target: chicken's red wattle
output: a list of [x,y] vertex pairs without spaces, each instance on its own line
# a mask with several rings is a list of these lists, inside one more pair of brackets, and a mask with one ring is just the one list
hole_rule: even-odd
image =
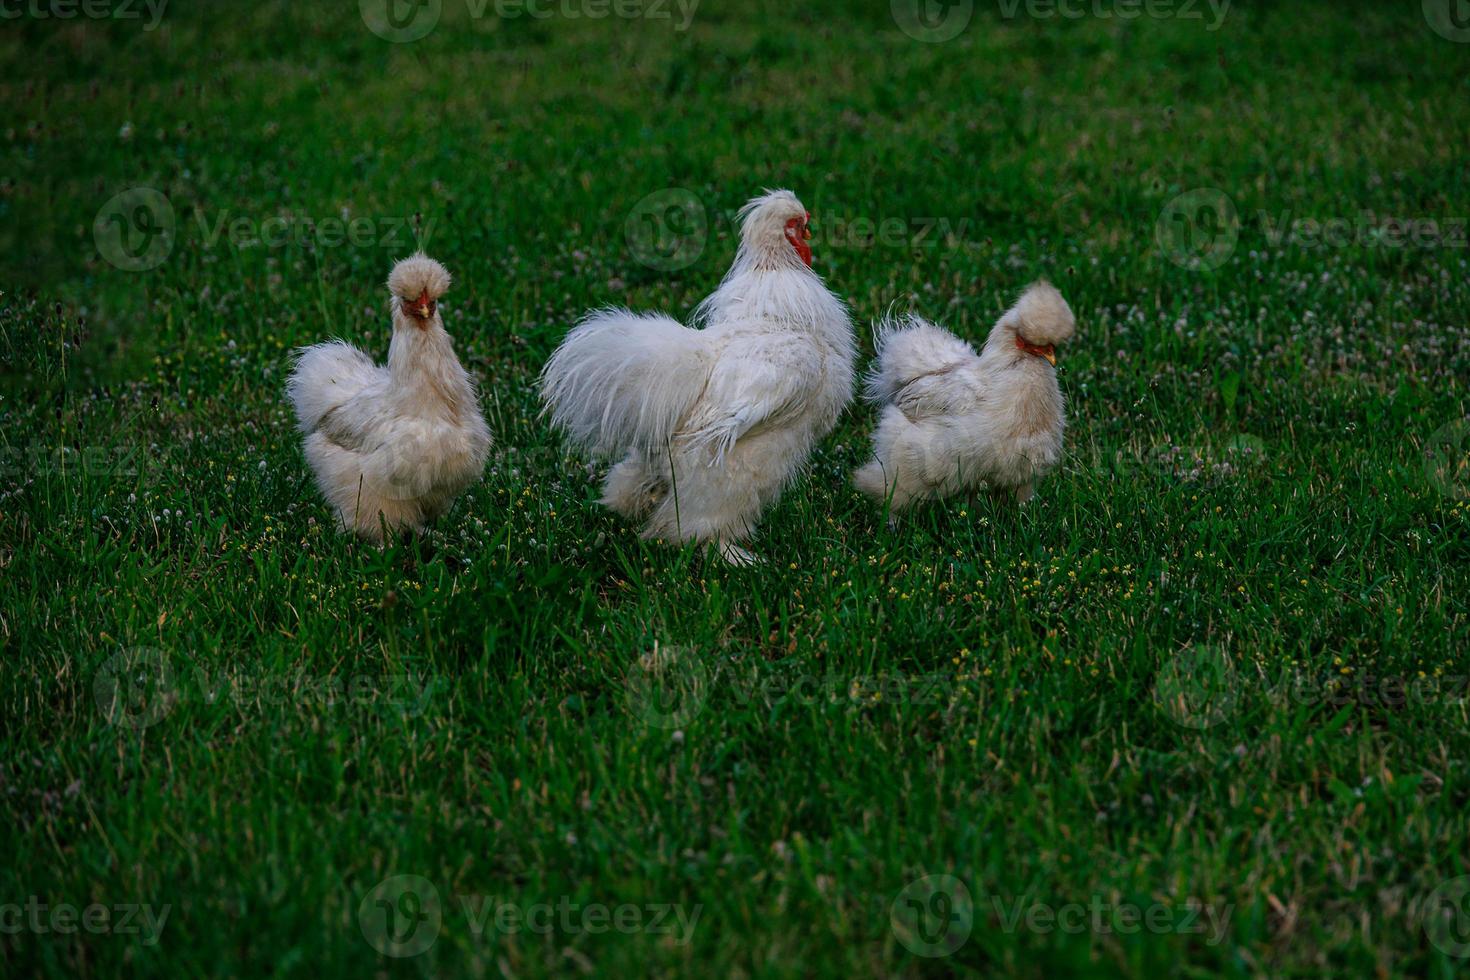
[[792,218],[786,224],[786,236],[805,265],[810,268],[813,261],[813,254],[808,242],[811,238],[809,223],[810,218],[809,214],[802,218]]
[[406,298],[402,299],[402,308],[405,315],[421,329],[427,329],[428,325],[436,310],[436,302],[430,298],[425,289],[417,300],[413,300]]
[[1055,345],[1034,345],[1027,342],[1018,335],[1016,337],[1016,345],[1018,349],[1026,353],[1043,358],[1054,366],[1056,365]]

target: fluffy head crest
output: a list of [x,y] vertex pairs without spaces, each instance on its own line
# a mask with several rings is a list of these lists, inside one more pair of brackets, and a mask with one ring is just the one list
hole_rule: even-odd
[[753,231],[767,225],[774,226],[778,232],[783,229],[786,221],[794,217],[804,217],[807,211],[794,193],[785,189],[767,189],[764,194],[749,201],[740,209],[739,216],[742,221],[742,235],[747,236]]
[[451,276],[443,265],[420,252],[399,261],[393,267],[388,280],[388,288],[398,299],[417,300],[426,292],[431,301],[436,301],[450,288]]
[[797,197],[787,189],[767,190],[762,196],[748,201],[739,211],[741,222],[741,250],[765,267],[772,263],[785,264],[799,258],[787,231],[788,223],[796,220],[804,233],[808,213]]
[[1075,318],[1070,308],[1058,290],[1047,281],[1041,280],[1029,286],[1004,319],[1012,323],[1023,341],[1038,346],[1049,346],[1069,341],[1075,333]]

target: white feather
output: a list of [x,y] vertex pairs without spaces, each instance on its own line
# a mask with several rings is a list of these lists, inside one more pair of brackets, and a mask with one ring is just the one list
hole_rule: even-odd
[[633,313],[624,309],[605,309],[590,314],[570,332],[545,366],[541,378],[541,392],[554,424],[563,429],[575,443],[599,456],[622,455],[634,450],[661,452],[704,388],[713,362],[704,335],[663,315]]
[[554,422],[578,444],[596,452],[622,455],[604,482],[603,503],[627,517],[642,521],[644,537],[715,542],[731,561],[750,557],[734,543],[748,537],[761,513],[801,469],[816,441],[831,430],[851,397],[855,348],[847,310],[798,255],[787,235],[788,222],[807,216],[801,204],[789,191],[771,191],[743,208],[741,242],[734,264],[716,292],[698,306],[693,329],[665,317],[618,310],[596,312],[571,332],[546,365],[541,392]]
[[1013,494],[1024,503],[1037,481],[1061,461],[1066,408],[1053,366],[1042,357],[1018,347],[1017,337],[1038,347],[1070,339],[1076,326],[1070,309],[1052,285],[1037,282],[997,321],[980,353],[942,328],[914,316],[880,326],[878,362],[866,381],[869,396],[883,407],[874,439],[874,459],[853,474],[858,488],[876,499],[889,499],[895,512],[917,500],[950,495],[985,485]]
[[314,430],[325,415],[346,403],[368,386],[387,381],[387,370],[375,365],[367,355],[341,340],[334,340],[301,349],[298,354],[297,364],[287,384],[287,393],[294,406],[300,427],[304,431]]
[[887,318],[875,329],[876,367],[865,380],[865,394],[868,399],[880,404],[889,401],[900,391],[921,376],[939,373],[970,361],[976,356],[972,347],[952,334],[916,315],[911,314],[900,318]]
[[402,309],[404,299],[437,298],[449,287],[449,274],[435,261],[418,254],[397,264],[389,277],[394,331],[386,367],[376,366],[366,354],[339,340],[303,348],[286,387],[304,437],[305,454],[321,491],[332,506],[341,526],[377,542],[384,529],[418,528],[437,515],[482,472],[491,441],[473,382],[453,352],[453,345],[437,311],[426,321],[410,321]]

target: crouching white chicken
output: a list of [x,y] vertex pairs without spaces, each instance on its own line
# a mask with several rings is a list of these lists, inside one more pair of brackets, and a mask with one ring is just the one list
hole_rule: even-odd
[[594,312],[572,330],[550,359],[542,375],[542,394],[553,421],[576,443],[596,454],[621,458],[604,481],[602,503],[630,519],[642,521],[644,538],[710,542],[730,562],[745,565],[756,559],[737,544],[749,536],[760,515],[800,471],[816,441],[830,431],[852,396],[855,350],[852,327],[844,305],[811,269],[809,214],[792,192],[776,189],[744,206],[737,256],[721,285],[695,312],[696,327],[687,327],[666,316],[613,309]]
[[389,276],[393,330],[386,367],[377,367],[367,355],[342,340],[304,347],[286,388],[305,438],[304,451],[319,487],[337,515],[341,526],[375,542],[382,542],[384,530],[419,529],[446,509],[453,499],[481,475],[491,442],[473,381],[458,360],[437,308],[437,300],[449,289],[450,276],[443,266],[420,253],[396,263]]
[[1031,498],[1036,481],[1058,465],[1063,453],[1064,402],[1055,373],[1055,346],[1072,338],[1076,326],[1072,312],[1060,293],[1047,282],[1038,282],[996,323],[980,353],[949,332],[916,316],[882,323],[877,336],[878,362],[867,380],[867,397],[884,408],[874,438],[874,459],[854,472],[856,487],[879,501],[890,499],[893,514],[917,500],[946,496],[987,484],[993,491],[1013,493],[1020,504]]

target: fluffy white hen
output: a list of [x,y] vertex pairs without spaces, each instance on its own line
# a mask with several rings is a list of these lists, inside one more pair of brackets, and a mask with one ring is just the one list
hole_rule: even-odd
[[303,349],[286,388],[303,433],[306,456],[321,491],[335,511],[342,527],[381,543],[385,530],[418,529],[437,516],[482,473],[491,440],[473,381],[458,360],[437,308],[437,300],[449,289],[450,276],[443,266],[420,253],[396,263],[388,279],[393,330],[386,367],[377,366],[365,353],[342,341],[331,341]]
[[735,261],[717,291],[699,305],[691,328],[666,316],[611,309],[594,312],[570,332],[544,368],[541,392],[554,423],[578,444],[596,454],[621,458],[604,479],[602,503],[628,518],[643,521],[644,538],[710,542],[731,563],[747,564],[755,558],[741,547],[764,510],[802,468],[815,442],[831,430],[852,395],[855,349],[852,327],[844,305],[811,269],[809,214],[792,192],[775,189],[747,203],[741,211],[740,243]]
[[867,380],[867,397],[884,408],[874,438],[874,459],[854,472],[856,487],[879,501],[890,499],[894,514],[917,500],[946,496],[987,484],[993,491],[1013,493],[1020,504],[1029,499],[1039,478],[1055,468],[1062,458],[1065,406],[1055,373],[1055,346],[1070,339],[1076,330],[1072,310],[1050,283],[1038,282],[996,323],[980,353],[949,332],[916,316],[882,323],[877,336],[878,362]]

